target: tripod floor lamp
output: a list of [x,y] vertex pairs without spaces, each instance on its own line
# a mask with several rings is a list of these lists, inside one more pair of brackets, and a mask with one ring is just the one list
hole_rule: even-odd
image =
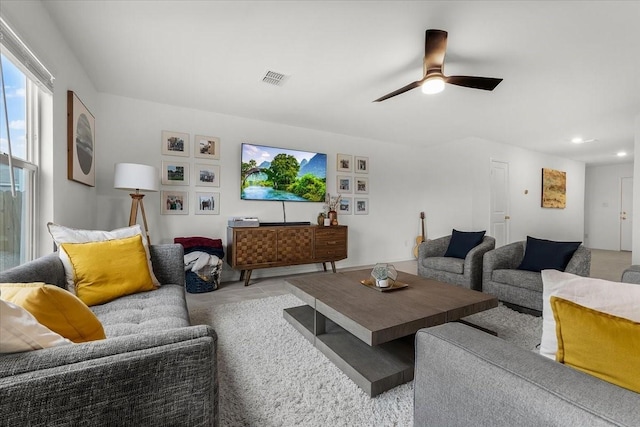
[[142,213],[143,222],[147,240],[149,245],[151,244],[143,202],[144,195],[139,191],[158,192],[158,172],[156,168],[151,166],[131,163],[117,163],[114,168],[114,188],[118,189],[135,190],[135,193],[130,193],[132,200],[129,222],[129,226],[136,224],[137,220],[138,206]]

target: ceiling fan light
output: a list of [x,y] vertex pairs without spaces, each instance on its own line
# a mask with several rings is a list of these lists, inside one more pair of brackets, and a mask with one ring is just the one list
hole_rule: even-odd
[[421,89],[424,94],[435,94],[443,91],[445,87],[445,81],[440,77],[432,77],[425,80],[421,85]]

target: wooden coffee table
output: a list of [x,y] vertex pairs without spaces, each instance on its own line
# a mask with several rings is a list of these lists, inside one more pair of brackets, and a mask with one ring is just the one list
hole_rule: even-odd
[[406,288],[387,292],[383,292],[363,286],[360,281],[369,277],[371,269],[336,273],[321,273],[295,277],[285,280],[290,291],[308,305],[284,309],[284,318],[288,321],[360,387],[372,397],[413,379],[414,373],[414,335],[419,329],[458,320],[466,316],[498,306],[497,298],[483,293],[402,272],[398,273],[397,281],[409,284]]

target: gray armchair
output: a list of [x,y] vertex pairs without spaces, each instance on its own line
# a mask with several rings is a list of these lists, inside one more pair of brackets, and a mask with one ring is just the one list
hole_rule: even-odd
[[418,251],[417,271],[420,276],[460,286],[479,291],[482,291],[482,264],[483,256],[486,252],[495,248],[495,238],[488,236],[484,236],[481,243],[469,251],[464,259],[448,257],[444,257],[451,239],[451,235],[427,241],[420,244]]
[[[541,274],[537,272],[517,269],[523,260],[526,248],[526,241],[519,241],[495,249],[486,253],[483,262],[483,276],[482,287],[484,292],[495,296],[501,301],[535,315],[541,315],[543,304],[542,294],[543,290],[543,284]],[[581,244],[571,258],[564,271],[570,273],[586,277],[590,275],[591,255],[590,250]]]

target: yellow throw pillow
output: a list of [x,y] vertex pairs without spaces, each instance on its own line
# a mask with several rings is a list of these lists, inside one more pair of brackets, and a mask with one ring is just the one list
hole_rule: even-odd
[[0,287],[2,299],[21,307],[33,315],[38,322],[58,334],[76,343],[105,339],[105,334],[102,324],[91,310],[79,299],[69,292],[56,286],[43,283],[1,283]]
[[105,303],[122,296],[156,289],[151,277],[144,247],[142,243],[142,236],[138,235],[131,237],[98,242],[84,243],[66,243],[61,245],[68,255],[74,270],[74,279],[77,296],[86,304],[90,306]]
[[640,323],[628,319],[597,311],[558,297],[552,296],[551,303],[556,323],[556,331],[558,342],[557,361],[609,382],[636,392],[640,394],[640,327]]

